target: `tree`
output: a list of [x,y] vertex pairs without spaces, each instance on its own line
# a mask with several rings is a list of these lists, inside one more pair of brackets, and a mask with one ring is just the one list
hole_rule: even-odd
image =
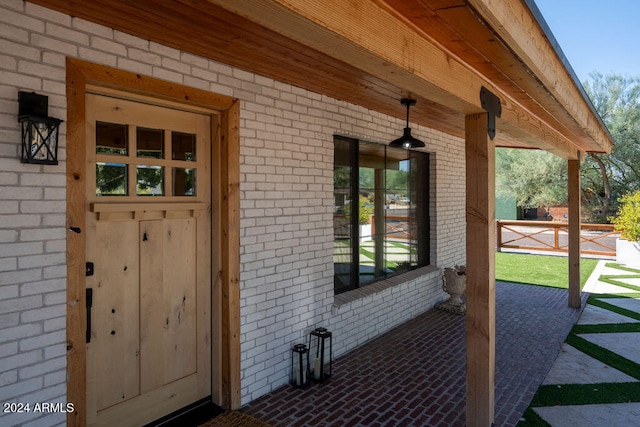
[[585,82],[584,86],[601,118],[609,130],[614,142],[611,154],[589,154],[581,168],[583,196],[587,207],[594,220],[604,221],[618,210],[618,201],[624,194],[640,189],[640,77],[625,77],[614,74],[605,76],[599,73],[590,73],[591,82]]
[[552,206],[567,203],[567,164],[564,159],[543,151],[501,148],[496,150],[496,186],[498,195],[511,197],[515,198],[519,207],[532,208],[542,206]]
[[[609,130],[614,142],[611,154],[589,153],[581,167],[581,190],[583,221],[605,223],[618,210],[618,200],[625,194],[640,189],[640,77],[631,78],[613,74],[605,76],[599,73],[591,73],[591,80],[584,83],[585,90],[589,95],[596,110]],[[567,203],[567,180],[566,161],[550,154],[538,151],[507,149],[498,149],[496,153],[496,181],[498,195],[515,197],[519,205],[526,207],[548,206]]]

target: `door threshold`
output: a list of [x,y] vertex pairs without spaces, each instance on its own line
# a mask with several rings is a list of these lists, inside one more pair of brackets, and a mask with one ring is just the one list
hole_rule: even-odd
[[163,417],[144,426],[145,427],[195,427],[207,421],[224,412],[225,410],[211,401],[211,395]]

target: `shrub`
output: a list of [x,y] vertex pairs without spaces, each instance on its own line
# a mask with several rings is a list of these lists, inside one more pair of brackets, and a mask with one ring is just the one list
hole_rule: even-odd
[[359,215],[359,225],[369,224],[371,221],[371,215],[373,215],[374,211],[373,205],[364,197],[360,197],[360,201],[359,206],[360,204]]
[[636,242],[640,241],[640,191],[626,194],[619,199],[620,207],[616,216],[611,218],[610,219],[614,226],[615,231],[620,232],[621,238],[631,241]]
[[[359,225],[365,225],[371,223],[371,215],[373,215],[374,211],[373,205],[364,197],[360,195],[359,202],[359,208],[358,212],[359,216]],[[351,212],[351,207],[350,202],[344,206],[343,211],[346,216],[350,218]]]

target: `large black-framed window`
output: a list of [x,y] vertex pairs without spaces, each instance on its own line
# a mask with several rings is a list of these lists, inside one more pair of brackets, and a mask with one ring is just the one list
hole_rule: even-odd
[[429,153],[389,147],[385,145],[365,142],[355,139],[336,136],[334,142],[334,286],[336,294],[360,287],[429,264]]

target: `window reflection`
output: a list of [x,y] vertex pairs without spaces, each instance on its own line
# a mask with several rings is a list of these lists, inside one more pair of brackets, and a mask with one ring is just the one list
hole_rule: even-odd
[[353,221],[351,205],[352,192],[351,188],[352,174],[351,159],[354,152],[348,141],[336,140],[334,154],[334,214],[333,218],[334,226],[334,254],[333,258],[335,271],[334,280],[334,285],[336,292],[345,291],[352,288],[351,277],[357,273],[357,263],[354,259],[354,251],[352,243],[352,235]]
[[177,160],[196,161],[196,135],[192,134],[177,132],[173,131],[172,134],[172,159]]
[[429,157],[427,153],[409,150],[391,148],[384,145],[367,143],[352,139],[337,137],[334,142],[334,240],[335,292],[339,293],[389,277],[429,263],[429,224],[428,209]]
[[96,122],[96,153],[100,154],[119,155],[124,156],[128,155],[128,127],[127,125],[102,122]]
[[164,131],[160,129],[137,128],[136,132],[137,136],[137,157],[146,157],[160,159],[164,159]]
[[[197,187],[196,148],[197,138],[195,134],[171,131],[171,141],[166,140],[167,130],[139,127],[135,127],[135,141],[130,144],[128,139],[129,131],[128,125],[104,122],[96,122],[96,196],[196,196]],[[132,180],[129,184],[130,175],[135,173],[135,188]],[[128,157],[121,160],[110,158],[113,156]]]
[[123,164],[115,164],[98,162],[96,165],[96,196],[124,196],[128,194],[127,181],[127,165]]
[[172,177],[173,183],[173,196],[195,196],[196,194],[195,180],[196,170],[192,168],[173,168],[173,173]]
[[137,165],[137,187],[136,194],[140,196],[160,196],[164,195],[164,168],[159,166]]

